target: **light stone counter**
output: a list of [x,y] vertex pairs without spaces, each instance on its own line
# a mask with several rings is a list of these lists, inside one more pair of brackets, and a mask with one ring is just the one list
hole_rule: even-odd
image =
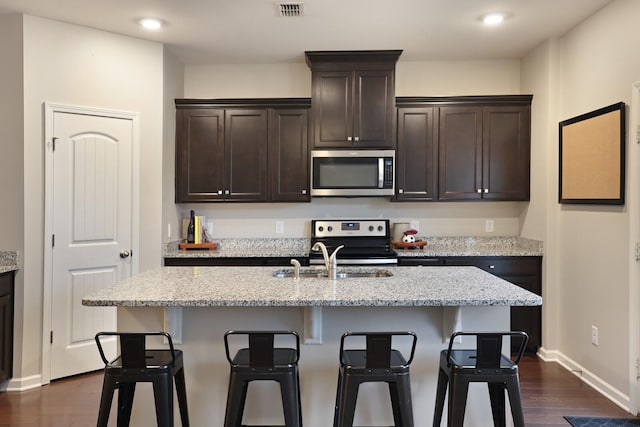
[[[396,267],[386,268],[394,274],[390,277],[360,278],[346,278],[333,281],[323,278],[306,278],[298,279],[273,277],[274,267],[163,267],[142,273],[83,299],[83,305],[100,306],[177,306],[186,307],[209,306],[442,306],[533,306],[542,304],[541,297],[475,267],[439,267]],[[357,271],[372,270],[352,267],[338,270]]]
[[399,257],[434,257],[457,256],[543,256],[543,245],[540,241],[516,237],[421,237],[421,239],[427,242],[426,246],[421,249],[396,250]]
[[0,251],[0,274],[8,272],[18,270],[17,259],[17,251]]
[[[540,241],[516,237],[426,237],[418,237],[428,243],[423,249],[410,249],[406,250],[396,249],[399,257],[427,257],[450,256],[543,256],[543,245]],[[310,239],[306,238],[242,239],[232,239],[228,238],[215,241],[220,244],[217,250],[209,251],[193,250],[187,251],[178,249],[178,241],[165,244],[163,250],[164,258],[200,258],[271,257],[307,257],[310,251]]]

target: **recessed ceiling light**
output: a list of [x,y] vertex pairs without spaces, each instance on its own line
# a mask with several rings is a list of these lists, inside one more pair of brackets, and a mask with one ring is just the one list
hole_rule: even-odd
[[152,18],[144,18],[139,21],[139,24],[146,29],[151,30],[157,30],[161,28],[162,27],[162,23],[163,22],[158,19]]
[[486,25],[493,26],[501,24],[504,21],[506,17],[507,16],[503,13],[491,13],[486,15],[485,15],[481,18],[484,24]]

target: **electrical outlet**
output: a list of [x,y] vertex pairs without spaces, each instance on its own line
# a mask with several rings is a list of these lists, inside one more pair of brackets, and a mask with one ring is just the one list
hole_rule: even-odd
[[599,338],[598,329],[597,327],[592,325],[591,330],[591,341],[593,345],[598,346],[599,344]]
[[485,220],[485,231],[488,232],[494,232],[494,220],[487,219],[489,220]]
[[276,221],[275,224],[275,230],[277,234],[283,234],[284,232],[284,221]]
[[171,225],[169,222],[167,225],[167,238],[171,239]]
[[411,229],[413,229],[417,231],[419,231],[419,221],[415,220],[417,221],[411,221],[410,225]]

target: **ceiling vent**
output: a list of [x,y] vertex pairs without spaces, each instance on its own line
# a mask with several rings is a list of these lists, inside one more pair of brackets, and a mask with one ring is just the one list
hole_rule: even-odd
[[278,15],[282,17],[299,17],[303,16],[303,2],[279,2],[275,3]]

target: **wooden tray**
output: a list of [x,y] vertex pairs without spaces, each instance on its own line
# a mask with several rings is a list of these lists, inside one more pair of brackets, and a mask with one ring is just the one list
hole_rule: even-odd
[[425,247],[427,244],[427,242],[422,240],[418,240],[416,241],[411,243],[399,241],[395,241],[391,243],[395,248],[400,249],[413,249],[417,248],[421,249]]
[[201,243],[197,244],[193,243],[180,243],[178,247],[182,250],[214,250],[218,247],[218,243],[214,242],[209,242],[205,243]]

